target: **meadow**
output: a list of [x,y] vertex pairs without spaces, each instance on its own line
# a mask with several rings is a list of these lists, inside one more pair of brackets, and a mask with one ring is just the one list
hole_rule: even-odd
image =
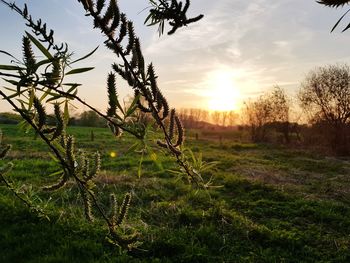
[[[77,127],[69,128],[69,132],[76,136],[78,146],[91,153],[98,150],[102,157],[102,170],[96,181],[98,190],[106,200],[112,191],[121,201],[126,191],[132,192],[132,201],[124,231],[135,229],[140,235],[136,248],[128,252],[122,251],[105,240],[105,231],[99,227],[99,220],[92,225],[86,222],[81,207],[81,202],[77,196],[78,190],[69,183],[65,188],[53,193],[42,193],[39,188],[57,180],[56,176],[49,176],[59,168],[51,158],[43,142],[30,134],[25,134],[14,125],[1,125],[5,143],[11,143],[13,148],[7,159],[0,163],[10,161],[15,164],[14,169],[7,177],[31,196],[50,216],[50,221],[39,217],[18,201],[6,187],[0,184],[0,262],[350,262],[350,163],[348,159],[328,157],[289,147],[264,144],[238,143],[226,138],[218,140],[187,138],[186,144],[198,158],[201,154],[204,163],[216,161],[220,163],[203,173],[206,179],[213,178],[212,187],[206,190],[190,186],[172,171],[178,168],[172,157],[158,151],[144,158],[140,177],[138,176],[140,154],[127,152],[133,140],[128,135],[115,139],[107,129],[99,128]],[[91,130],[95,132],[91,141]]]

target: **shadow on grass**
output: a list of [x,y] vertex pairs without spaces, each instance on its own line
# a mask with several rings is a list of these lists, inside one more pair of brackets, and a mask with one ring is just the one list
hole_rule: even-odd
[[122,259],[122,262],[127,262],[126,255],[120,255],[117,248],[112,248],[105,245],[104,238],[104,233],[99,232],[83,222],[76,221],[72,222],[57,222],[57,218],[52,218],[50,222],[45,219],[38,218],[35,214],[31,213],[20,204],[10,199],[1,198],[0,201],[0,262],[45,262],[117,262]]

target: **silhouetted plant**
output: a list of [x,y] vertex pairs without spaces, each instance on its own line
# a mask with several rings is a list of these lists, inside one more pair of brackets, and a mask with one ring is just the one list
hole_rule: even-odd
[[185,26],[191,23],[196,22],[203,18],[202,14],[197,16],[193,18],[188,19],[186,14],[190,5],[190,0],[186,0],[184,5],[182,1],[172,0],[149,0],[152,6],[146,19],[145,22],[148,26],[159,24],[158,29],[159,35],[163,34],[165,25],[165,21],[168,21],[169,25],[172,27],[170,31],[168,31],[168,35],[174,34],[178,28]]
[[[64,187],[69,180],[74,181],[79,190],[84,206],[85,216],[90,221],[94,220],[94,210],[105,222],[109,231],[108,240],[112,243],[125,248],[131,247],[137,237],[136,233],[129,235],[122,234],[119,230],[126,216],[131,200],[131,194],[127,193],[118,211],[115,196],[111,195],[111,210],[110,215],[104,212],[97,200],[94,181],[100,170],[100,156],[98,152],[91,158],[84,152],[75,148],[75,138],[67,133],[67,126],[69,119],[69,106],[73,101],[80,103],[106,121],[114,136],[119,136],[124,132],[134,135],[139,141],[136,147],[142,147],[143,153],[148,147],[146,143],[147,127],[141,122],[135,121],[135,114],[138,110],[151,115],[154,121],[163,133],[164,139],[156,141],[158,145],[168,150],[175,158],[181,169],[181,174],[185,175],[189,182],[198,185],[206,186],[200,174],[191,164],[191,158],[186,157],[181,148],[184,142],[184,130],[175,110],[170,108],[167,101],[158,87],[156,74],[152,63],[146,65],[141,49],[140,41],[136,36],[132,22],[128,20],[125,14],[120,12],[116,0],[77,0],[82,4],[87,16],[92,16],[94,26],[102,31],[106,37],[105,44],[122,60],[111,65],[113,70],[107,78],[108,102],[109,106],[106,113],[102,113],[82,99],[77,95],[80,84],[76,83],[65,83],[65,76],[87,72],[94,67],[78,68],[72,68],[76,63],[93,55],[97,48],[88,54],[74,61],[67,44],[56,45],[53,30],[48,31],[45,23],[40,20],[34,22],[26,5],[21,9],[14,3],[10,3],[4,0],[0,1],[19,14],[27,21],[27,25],[35,35],[27,32],[22,40],[23,59],[19,60],[5,51],[0,51],[14,59],[14,63],[10,65],[0,65],[0,73],[8,83],[14,86],[10,88],[4,87],[8,93],[1,89],[0,94],[23,119],[21,126],[25,129],[33,129],[37,136],[43,140],[55,156],[55,161],[60,165],[60,169],[51,175],[60,176],[57,182],[42,189],[49,191],[53,191]],[[125,109],[119,101],[116,80],[116,74],[122,77],[134,91],[134,96],[131,103]],[[185,15],[189,5],[189,0],[185,9],[181,9],[181,3],[173,13],[174,17],[162,17],[163,21],[174,19],[173,30],[196,20],[187,20]],[[55,125],[50,125],[46,108],[48,104],[53,104]],[[45,58],[40,61],[33,51],[32,44],[36,47]]]
[[316,1],[319,3],[327,6],[334,7],[338,7],[342,6],[346,4],[349,4],[350,2],[349,0],[318,0],[320,1]]
[[[348,0],[319,0],[317,2],[323,5],[335,8],[341,7],[345,5],[350,4],[350,1]],[[350,9],[343,14],[333,27],[331,31],[332,33],[335,29],[343,19],[350,11]],[[350,27],[350,23],[341,31],[343,32],[349,29]]]

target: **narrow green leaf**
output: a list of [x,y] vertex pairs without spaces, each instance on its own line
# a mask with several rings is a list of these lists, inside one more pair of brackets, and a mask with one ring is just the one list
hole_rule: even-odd
[[52,97],[47,100],[46,102],[49,102],[60,99],[61,97],[61,95],[56,95]]
[[69,115],[68,100],[65,100],[64,111],[63,118],[66,126],[67,125],[68,125],[70,115],[69,117]]
[[57,171],[48,175],[49,177],[58,176],[56,175],[61,175],[65,172],[62,170],[58,170],[60,171]]
[[149,26],[151,25],[146,23],[148,23],[148,21],[152,18],[152,14],[150,13],[146,18],[144,22],[145,26],[147,24],[148,27]]
[[78,89],[75,89],[75,91],[73,93],[74,96],[76,96],[78,91]]
[[147,25],[147,26],[151,26],[155,25],[159,23],[159,20],[157,20],[148,24]]
[[17,66],[9,65],[0,65],[0,70],[24,70],[25,68]]
[[[72,94],[73,93],[73,95],[75,91],[77,87],[76,86],[72,86],[66,93]],[[73,92],[73,91],[74,91],[74,92]]]
[[144,157],[144,151],[142,151],[141,157],[139,162],[138,171],[138,177],[141,178],[142,172],[142,165]]
[[347,31],[350,27],[350,23],[341,31],[343,32]]
[[77,87],[82,85],[83,84],[73,83],[63,83],[62,85],[66,86]]
[[71,64],[73,64],[77,62],[85,59],[89,57],[94,54],[99,47],[98,45],[95,49],[86,55],[70,63]]
[[21,99],[17,99],[17,101],[21,103],[23,105],[28,105],[29,103],[28,102]]
[[4,87],[2,87],[9,91],[16,92],[17,94],[17,90],[12,88]]
[[0,49],[0,53],[6,54],[7,55],[13,58],[15,61],[20,62],[18,59],[11,54],[5,51],[1,50]]
[[19,82],[13,80],[2,78],[3,80],[13,85],[17,86],[19,83]]
[[39,41],[29,33],[26,30],[26,33],[29,38],[38,49],[50,60],[53,60],[53,57],[47,49],[47,48],[44,47],[40,42],[41,41]]
[[6,97],[9,99],[11,99],[17,97],[22,94],[26,92],[28,89],[21,90],[20,92],[17,92],[17,90],[12,89],[4,87],[6,89],[14,92],[16,92]]
[[344,13],[336,23],[331,30],[332,33],[335,29],[347,14],[349,13],[350,9],[348,10],[346,10],[348,11]]
[[138,141],[136,142],[132,145],[132,146],[128,148],[126,152],[123,154],[126,155],[135,151],[140,144],[140,142]]
[[69,75],[83,73],[91,70],[95,68],[93,67],[88,67],[84,68],[80,68],[74,69],[66,73],[65,75]]
[[221,163],[218,161],[211,161],[213,162],[204,163],[201,167],[201,171],[205,171],[213,168],[219,164]]
[[28,105],[28,110],[32,110],[31,109],[33,105],[35,94],[33,90],[31,90],[30,93]]
[[147,146],[147,150],[149,153],[150,159],[152,160],[159,170],[163,171],[164,169],[162,164],[158,157],[158,155],[153,151],[151,147]]
[[137,103],[140,98],[140,94],[136,96],[132,102],[130,106],[127,110],[125,116],[126,117],[128,117],[134,113],[137,108]]
[[29,124],[24,120],[22,121],[18,124],[18,126],[20,130],[26,132],[24,133],[28,133],[31,128],[32,128],[30,124]]
[[48,96],[46,95],[49,95],[52,89],[47,89],[49,90],[46,90],[42,96],[41,96],[39,100],[42,101]]
[[46,65],[44,64],[49,64],[51,61],[49,59],[45,59],[43,60],[42,60],[35,64],[36,69],[37,69],[41,66]]

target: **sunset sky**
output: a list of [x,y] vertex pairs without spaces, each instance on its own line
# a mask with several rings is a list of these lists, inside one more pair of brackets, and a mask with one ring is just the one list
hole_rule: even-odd
[[[203,12],[205,18],[198,22],[180,30],[173,36],[164,35],[159,38],[156,27],[145,27],[143,22],[148,13],[143,9],[150,5],[147,0],[119,0],[120,7],[135,23],[136,32],[140,37],[146,61],[154,63],[159,79],[160,87],[173,107],[202,108],[217,110],[239,110],[243,101],[255,97],[276,85],[280,85],[290,94],[295,94],[306,73],[315,67],[338,62],[349,62],[350,54],[350,32],[340,34],[340,29],[330,35],[330,30],[336,21],[347,10],[343,9],[335,10],[321,6],[313,0],[284,0],[280,1],[262,0],[193,0],[190,12],[193,16]],[[110,65],[114,60],[113,54],[104,48],[102,36],[97,30],[93,30],[91,18],[85,16],[80,4],[73,0],[34,0],[22,1],[16,0],[17,4],[22,5],[25,1],[34,17],[42,17],[55,32],[56,40],[68,42],[71,51],[75,51],[77,57],[89,52],[99,45],[99,49],[94,56],[85,61],[81,66],[95,66],[93,73],[80,75],[76,81],[85,84],[78,93],[93,105],[102,110],[107,108],[105,83],[107,74],[110,70]],[[23,20],[4,6],[0,4],[1,34],[0,48],[20,57],[21,49],[21,36],[25,28]],[[122,96],[132,92],[120,81],[120,92]],[[0,111],[11,110],[5,101],[0,101]],[[5,56],[0,54],[0,64],[7,64],[10,60]]]

